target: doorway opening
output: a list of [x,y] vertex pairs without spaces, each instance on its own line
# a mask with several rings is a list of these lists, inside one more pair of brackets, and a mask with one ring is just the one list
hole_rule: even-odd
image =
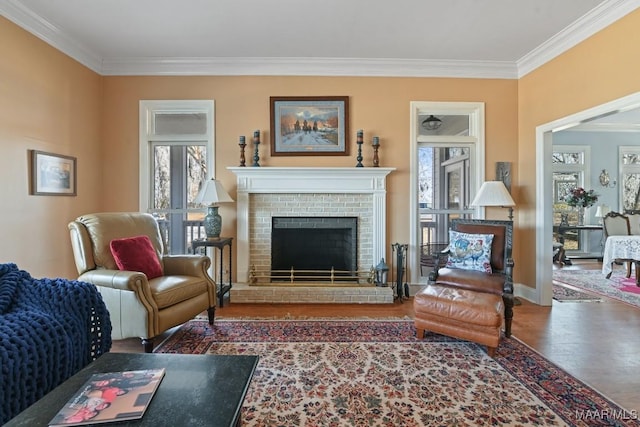
[[471,208],[470,203],[484,178],[484,103],[448,102],[416,102],[411,102],[411,131],[410,232],[409,252],[406,254],[409,267],[408,281],[427,284],[430,265],[430,252],[448,242],[449,219],[473,216],[481,219],[484,214],[483,208]]
[[[618,99],[536,127],[536,207],[535,211],[536,235],[536,288],[532,295],[522,295],[539,304],[548,306],[552,304],[552,261],[553,217],[553,167],[552,160],[554,133],[587,123],[598,117],[640,109],[640,91]],[[525,288],[523,291],[528,292]]]

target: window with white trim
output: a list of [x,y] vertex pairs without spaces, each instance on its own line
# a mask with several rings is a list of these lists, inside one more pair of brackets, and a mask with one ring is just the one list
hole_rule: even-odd
[[620,188],[621,211],[624,212],[640,209],[640,148],[636,146],[619,146],[619,152]]
[[[411,195],[411,226],[409,258],[409,269],[416,281],[426,282],[432,266],[432,251],[442,249],[448,242],[448,231],[450,218],[480,216],[484,212],[469,205],[484,175],[484,103],[444,102],[411,102]],[[434,119],[439,123],[434,125]]]
[[[552,159],[553,187],[553,223],[557,225],[565,222],[574,225],[578,223],[579,208],[569,206],[565,200],[571,190],[577,187],[585,188],[590,162],[590,146],[574,145],[553,145]],[[564,234],[564,250],[586,252],[585,243],[581,232],[571,231]]]
[[172,254],[188,253],[192,239],[204,237],[202,222],[204,215],[204,210],[193,202],[204,181],[214,176],[214,102],[198,100],[170,101],[140,101],[140,211],[151,213],[157,218],[167,245],[168,252]]

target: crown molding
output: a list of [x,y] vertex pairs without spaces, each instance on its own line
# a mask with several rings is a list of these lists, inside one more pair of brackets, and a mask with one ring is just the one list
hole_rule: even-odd
[[18,0],[4,0],[0,2],[0,14],[24,29],[82,64],[92,70],[100,74],[102,59],[83,45],[66,34],[62,30],[40,16],[36,14]]
[[249,75],[308,76],[354,76],[377,77],[437,77],[514,79],[518,76],[515,64],[509,62],[485,61],[445,61],[397,59],[342,58],[226,58],[106,58],[103,62],[102,75]]
[[101,75],[117,76],[132,75],[239,75],[336,76],[405,77],[439,77],[516,79],[517,75],[516,65],[510,62],[488,61],[423,60],[405,59],[341,58],[189,58],[100,58],[83,45],[67,35],[59,28],[33,12],[18,0],[5,0],[0,3],[0,13],[19,26]]
[[607,0],[602,3],[542,44],[537,47],[517,61],[518,78],[522,77],[575,46],[636,9],[640,6],[640,0]]
[[496,61],[421,60],[413,59],[335,58],[122,58],[101,58],[57,27],[32,11],[18,0],[2,0],[0,4],[0,14],[100,75],[255,75],[307,76],[416,77],[483,78],[518,79],[639,7],[640,0],[607,0],[516,62]]
[[618,133],[627,132],[625,133],[632,132],[636,133],[640,131],[640,124],[628,123],[583,123],[576,126],[564,130],[566,131],[577,132],[613,132]]

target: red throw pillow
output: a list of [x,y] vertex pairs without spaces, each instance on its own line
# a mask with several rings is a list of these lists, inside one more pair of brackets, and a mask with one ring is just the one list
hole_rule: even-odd
[[133,271],[138,271],[144,273],[149,280],[163,275],[163,270],[160,261],[148,236],[143,235],[129,238],[115,239],[110,242],[110,246],[111,252],[117,265],[120,270]]

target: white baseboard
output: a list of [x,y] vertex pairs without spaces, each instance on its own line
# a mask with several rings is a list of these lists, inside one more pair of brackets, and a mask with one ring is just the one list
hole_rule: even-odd
[[514,283],[514,295],[521,298],[525,299],[530,302],[536,303],[537,299],[537,294],[536,289],[525,285],[521,283]]

